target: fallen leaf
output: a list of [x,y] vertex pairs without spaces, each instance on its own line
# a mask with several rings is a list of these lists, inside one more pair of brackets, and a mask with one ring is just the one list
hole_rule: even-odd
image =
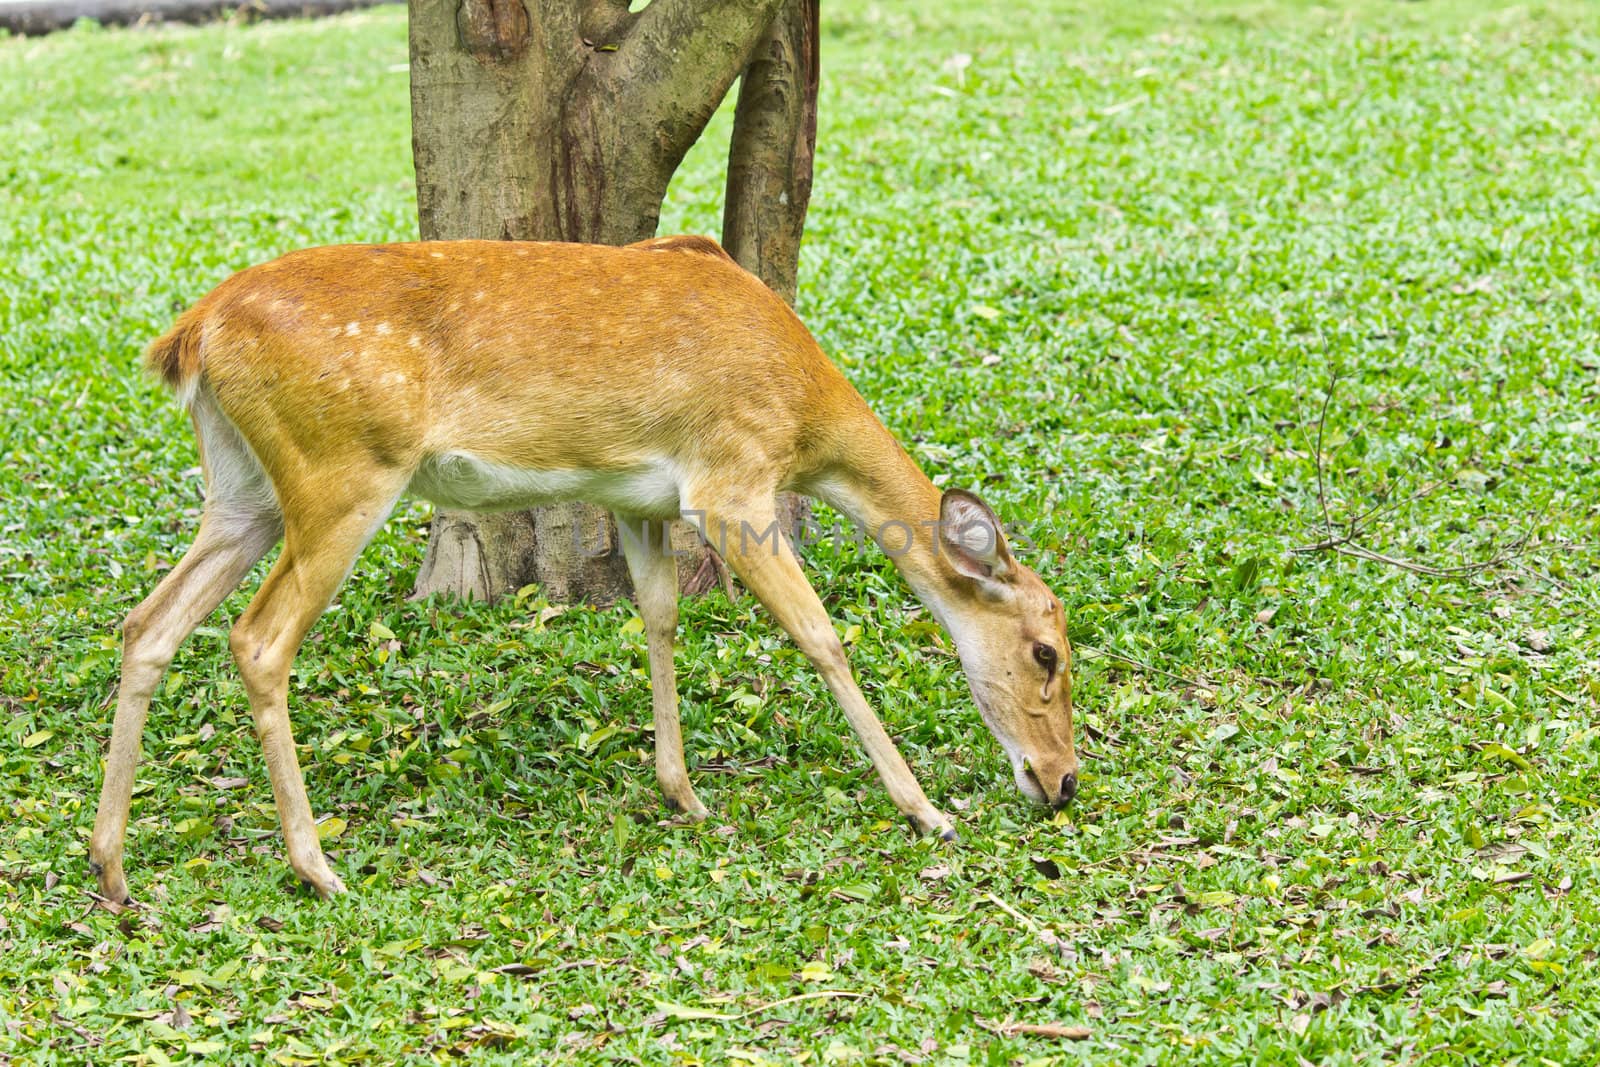
[[706,1009],[657,1000],[654,1006],[667,1018],[690,1020],[733,1020],[735,1016]]
[[833,972],[825,962],[819,961],[809,961],[801,968],[800,975],[803,982],[821,982],[826,981],[833,977]]
[[1092,1032],[1088,1026],[1057,1024],[1015,1024],[1015,1033],[1068,1040],[1084,1040],[1090,1037]]
[[1046,878],[1052,880],[1059,880],[1062,876],[1062,872],[1058,864],[1050,858],[1035,856],[1030,861],[1035,869]]
[[1529,960],[1546,960],[1556,947],[1555,942],[1548,938],[1538,938],[1520,951]]
[[984,1027],[1003,1036],[1030,1036],[1074,1041],[1088,1039],[1093,1033],[1087,1026],[1058,1023],[1047,1023],[1039,1024],[1010,1021],[995,1023],[980,1020]]
[[1188,897],[1188,901],[1201,907],[1226,907],[1236,902],[1238,898],[1236,894],[1225,890],[1198,892]]
[[1050,961],[1043,959],[1036,959],[1029,963],[1027,968],[1030,974],[1042,981],[1054,981],[1060,979],[1060,973]]

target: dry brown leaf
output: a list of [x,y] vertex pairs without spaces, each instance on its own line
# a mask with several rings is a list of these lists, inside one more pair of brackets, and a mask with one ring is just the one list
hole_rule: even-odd
[[1000,1029],[1008,1036],[1024,1035],[1066,1040],[1084,1040],[1089,1038],[1093,1032],[1088,1026],[1053,1023],[1043,1024],[1017,1023],[1004,1023]]

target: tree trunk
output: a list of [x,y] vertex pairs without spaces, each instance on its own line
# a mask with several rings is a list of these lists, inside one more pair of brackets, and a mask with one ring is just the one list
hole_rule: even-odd
[[818,34],[819,0],[787,0],[760,42],[742,78],[730,146],[722,234],[724,246],[737,262],[760,278],[791,305],[795,302],[800,243],[811,192],[816,133],[819,68]]
[[[786,0],[758,45],[741,79],[727,169],[722,244],[740,265],[757,276],[792,306],[796,300],[800,244],[812,186],[819,79],[819,0]],[[809,513],[805,499],[794,494],[780,494],[776,513],[784,529],[797,532]]]
[[[739,261],[792,301],[798,240],[809,192],[815,109],[816,1],[812,0],[654,0],[638,13],[621,0],[410,0],[411,89],[420,232],[424,239],[485,238],[626,244],[655,235],[662,199],[673,173],[747,62],[753,75],[746,82],[773,87],[740,92],[728,194],[741,200]],[[536,582],[551,600],[610,602],[627,591],[627,575],[609,515],[591,505],[575,504],[490,516],[438,511],[414,595],[442,592],[488,599]],[[809,85],[810,127],[801,135],[783,132],[791,114],[807,114],[780,85]],[[713,573],[702,559],[688,558],[680,578],[688,592],[709,586]],[[783,62],[810,56],[806,78],[781,74]],[[775,224],[793,238],[766,239],[763,227]]]

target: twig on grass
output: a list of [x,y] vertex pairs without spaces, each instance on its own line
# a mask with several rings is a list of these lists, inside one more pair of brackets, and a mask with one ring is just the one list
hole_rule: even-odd
[[[1464,578],[1492,570],[1524,554],[1530,544],[1530,534],[1525,532],[1499,548],[1486,559],[1469,563],[1444,566],[1377,551],[1362,542],[1375,523],[1405,506],[1425,499],[1448,483],[1448,479],[1434,479],[1409,495],[1397,500],[1389,499],[1387,490],[1380,492],[1377,504],[1336,524],[1329,504],[1327,467],[1331,459],[1368,427],[1377,416],[1395,408],[1393,404],[1384,405],[1329,455],[1324,450],[1327,417],[1341,377],[1337,367],[1331,375],[1317,421],[1313,460],[1322,537],[1310,544],[1292,547],[1289,551],[1299,554],[1330,551],[1430,577],[1445,578]],[[1420,462],[1421,456],[1412,456],[1406,468],[1408,472]]]
[[84,894],[90,899],[91,903],[80,920],[97,909],[103,910],[112,915],[120,915],[141,908],[137,903],[125,904],[113,901],[90,889],[85,889]]
[[699,1008],[656,1001],[657,1007],[661,1009],[664,1017],[673,1017],[686,1020],[709,1022],[735,1022],[768,1012],[785,1005],[812,1000],[845,998],[866,999],[870,994],[843,990],[819,990],[779,999],[739,1013],[718,1012],[707,1008]]
[[1078,1041],[1092,1037],[1092,1030],[1087,1026],[1052,1023],[1038,1024],[1017,1022],[1010,1019],[999,1021],[976,1017],[975,1020],[980,1027],[1002,1036],[1029,1036]]
[[1074,653],[1087,659],[1108,658],[1136,667],[1143,671],[1169,678],[1194,688],[1208,690],[1214,694],[1220,689],[1219,685],[1201,676],[1191,678],[1161,669],[1118,651],[1079,644],[1073,644]]
[[734,1020],[741,1020],[758,1014],[762,1014],[784,1005],[811,1000],[844,998],[859,999],[866,999],[869,994],[842,990],[820,990],[784,998],[762,1005],[731,1017]]
[[984,897],[1018,922],[1039,942],[1058,954],[1064,950],[1064,946],[1059,937],[1048,929],[1043,927],[1034,920],[1004,901],[992,892],[985,891]]

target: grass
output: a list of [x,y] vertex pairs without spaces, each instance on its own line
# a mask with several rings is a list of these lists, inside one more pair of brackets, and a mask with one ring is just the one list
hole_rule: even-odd
[[[180,414],[135,368],[140,346],[231,270],[305,244],[412,236],[403,12],[392,8],[318,22],[61,35],[0,48],[0,967],[0,1062],[389,1062],[470,1056],[488,1063],[1599,1063],[1600,468],[1600,34],[1578,0],[1528,4],[1027,4],[986,9],[841,0],[825,13],[821,152],[802,272],[801,313],[887,422],[943,482],[979,487],[1034,543],[1026,553],[1069,606],[1086,773],[1078,803],[1045,822],[1015,792],[942,641],[876,554],[816,549],[810,563],[868,691],[934,800],[961,820],[958,848],[909,838],[823,687],[748,598],[686,602],[679,662],[692,769],[714,818],[699,830],[664,826],[652,782],[643,642],[628,608],[552,610],[535,595],[491,606],[406,602],[428,512],[407,504],[366,555],[299,659],[293,712],[313,804],[350,895],[322,904],[293,886],[225,634],[241,592],[184,649],[152,711],[130,837],[129,881],[148,908],[119,918],[91,906],[85,852],[116,675],[116,624],[188,544],[200,499],[194,447]],[[716,232],[724,114],[675,183],[663,229]],[[1324,537],[1323,501],[1335,526],[1388,501],[1359,531],[1367,548],[1431,565],[1483,562],[1527,536],[1515,557],[1455,579],[1304,548]],[[1086,1025],[1080,1043],[1015,1031],[1010,1023]]]

